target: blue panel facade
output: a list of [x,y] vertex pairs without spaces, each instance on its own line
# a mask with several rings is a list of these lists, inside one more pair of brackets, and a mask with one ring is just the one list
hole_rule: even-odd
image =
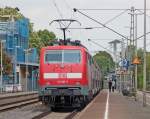
[[25,62],[25,54],[23,49],[21,48],[17,48],[17,61],[20,62]]
[[21,19],[20,19],[14,22],[8,21],[10,22],[0,22],[0,38],[5,40],[6,41],[5,44],[5,49],[8,54],[9,55],[15,57],[17,56],[17,58],[14,58],[19,62],[24,62],[25,64],[25,58],[27,58],[26,55],[28,54],[28,62],[37,63],[38,56],[36,48],[32,48],[32,51],[28,53],[26,54],[25,50],[28,49],[29,49],[29,20],[25,18]]
[[[28,83],[27,88],[28,86],[27,90],[30,89],[37,89],[37,80],[31,80],[33,79],[32,76],[33,75],[32,70],[35,70],[35,65],[37,69],[38,58],[37,49],[35,48],[30,49],[29,46],[29,20],[25,18],[24,19],[20,19],[16,21],[12,22],[13,21],[4,22],[0,22],[0,40],[2,40],[4,41],[3,46],[3,51],[5,50],[8,55],[12,58],[13,68],[12,74],[8,75],[3,74],[3,84],[20,84],[20,83],[22,79],[20,78],[27,78],[23,76],[27,75],[26,74],[26,68],[28,68],[28,72],[27,81]],[[24,75],[20,76],[21,72]],[[26,84],[22,85],[25,87]],[[18,65],[19,63],[20,65]],[[21,65],[21,69],[20,68]],[[19,68],[19,72],[18,70]],[[31,64],[32,63],[34,64]]]
[[7,36],[7,42],[6,40],[7,47],[6,45],[7,49],[13,49],[13,37],[11,36]]
[[29,20],[27,19],[21,19],[17,21],[16,22],[16,26],[18,27],[16,27],[19,34],[20,35],[23,37],[28,38],[29,34]]
[[28,61],[33,63],[36,62],[37,64],[38,60],[38,59],[37,55],[38,57],[37,50],[36,48],[32,48],[28,53]]

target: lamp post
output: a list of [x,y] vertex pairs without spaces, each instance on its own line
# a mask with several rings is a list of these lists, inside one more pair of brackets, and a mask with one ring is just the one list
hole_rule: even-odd
[[5,41],[1,40],[1,78],[0,82],[1,88],[1,92],[2,94],[3,86],[3,60],[2,62],[3,58],[2,55],[3,57],[3,42]]
[[[139,15],[143,15],[143,13],[141,14],[142,13],[138,14],[136,12],[135,17],[135,56],[137,59],[137,16]],[[135,101],[137,101],[137,95],[136,97],[137,93],[136,95],[137,91],[137,64],[135,64]]]
[[26,76],[25,74],[26,80],[26,91],[28,91],[28,52],[32,50],[31,48],[27,49],[24,50],[25,54],[25,58],[26,70]]
[[26,70],[25,74],[26,84],[26,91],[28,91],[28,63],[27,65],[28,61],[28,57],[27,54],[28,56],[27,51],[28,53],[27,49],[23,50],[25,51],[25,58]]
[[20,46],[15,46],[15,56],[14,60],[15,58],[14,67],[14,83],[17,84],[17,72],[16,74],[17,70],[16,72],[17,64],[17,48],[20,48]]
[[143,71],[143,106],[146,106],[146,92],[145,94],[146,88],[146,0],[144,0],[144,54],[143,52],[144,56],[144,60]]

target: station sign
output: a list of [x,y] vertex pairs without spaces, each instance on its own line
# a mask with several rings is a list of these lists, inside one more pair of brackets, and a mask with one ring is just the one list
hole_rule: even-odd
[[126,59],[121,59],[120,63],[119,61],[119,66],[122,67],[128,68],[129,66],[129,61]]

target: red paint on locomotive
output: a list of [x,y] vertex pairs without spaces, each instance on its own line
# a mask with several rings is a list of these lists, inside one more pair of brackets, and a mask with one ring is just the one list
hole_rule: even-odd
[[[44,103],[48,100],[52,100],[51,102],[47,102],[47,103],[54,104],[53,97],[64,96],[68,96],[72,98],[73,96],[73,100],[77,99],[77,97],[79,101],[86,102],[88,102],[84,100],[91,99],[101,88],[101,76],[99,67],[88,52],[86,48],[82,46],[49,46],[41,49],[40,62],[39,86],[39,94],[40,98]],[[61,101],[61,98],[58,99]]]

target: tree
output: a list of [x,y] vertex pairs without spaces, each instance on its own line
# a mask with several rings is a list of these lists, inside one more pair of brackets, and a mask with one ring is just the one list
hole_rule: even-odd
[[24,17],[21,13],[17,12],[20,10],[17,8],[6,7],[4,8],[0,8],[0,20],[2,21],[6,21],[10,20],[12,16],[16,19],[16,20]]
[[33,48],[37,48],[38,51],[38,53],[43,45],[43,43],[42,43],[40,38],[37,33],[38,32],[32,32],[31,34],[30,32],[29,42],[29,46]]
[[114,65],[115,65],[112,58],[110,54],[105,51],[99,51],[99,53],[97,53],[94,57],[94,58],[97,62],[98,64],[101,68],[104,75],[107,75],[108,72],[113,71]]
[[[138,49],[138,56],[141,62],[141,64],[139,64],[137,70],[138,68],[138,76],[137,74],[138,78],[138,88],[141,89],[143,88],[143,63],[144,59],[143,54],[143,49]],[[146,75],[147,85],[147,89],[150,90],[150,59],[149,61],[150,57],[150,52],[146,52]]]
[[38,52],[39,52],[41,48],[49,45],[52,40],[55,40],[55,36],[56,37],[54,33],[53,32],[49,32],[49,31],[45,29],[46,30],[40,30],[36,32],[35,32],[31,30],[30,33],[30,39],[29,37],[30,41],[29,39],[30,45],[30,47],[34,47],[37,48]]
[[[3,65],[3,74],[10,75],[8,74],[12,74],[12,70],[13,66],[12,68],[11,58],[3,51],[2,55],[3,59],[2,61]],[[1,56],[1,50],[0,51],[0,58]],[[0,72],[2,70],[0,67]],[[0,59],[0,63],[1,65],[1,61]],[[0,48],[1,49],[1,45]]]
[[44,46],[48,46],[51,41],[54,40],[55,40],[55,34],[53,32],[49,32],[49,31],[45,29],[46,30],[41,31],[43,30],[40,30],[37,32],[39,37],[40,37],[41,41],[42,42]]

